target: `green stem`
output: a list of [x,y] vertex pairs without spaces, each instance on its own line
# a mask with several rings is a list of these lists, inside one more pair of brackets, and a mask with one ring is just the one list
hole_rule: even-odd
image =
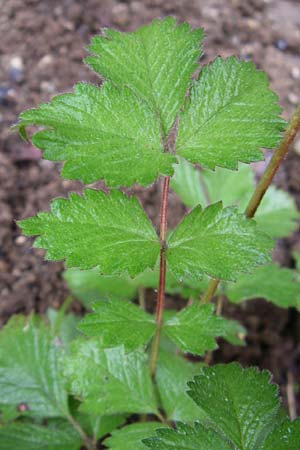
[[60,329],[63,318],[64,317],[66,312],[74,300],[72,296],[68,296],[64,302],[59,310],[55,323],[54,328],[54,332],[55,334],[59,334]]
[[95,443],[89,438],[83,429],[77,421],[76,421],[72,415],[67,415],[67,418],[70,423],[78,433],[81,437],[84,445],[88,450],[97,450],[97,447]]
[[[282,162],[286,156],[291,145],[300,129],[300,105],[299,105],[289,123],[281,142],[275,151],[250,200],[245,211],[246,218],[253,218],[264,196],[272,181]],[[209,284],[205,293],[201,301],[204,303],[209,303],[214,296],[220,281],[217,279],[212,279]]]
[[146,306],[145,297],[145,288],[142,286],[141,285],[138,289],[138,299],[139,305],[141,309],[145,310]]
[[153,342],[151,355],[150,360],[150,372],[152,377],[155,377],[156,368],[158,356],[161,332],[163,324],[163,317],[165,302],[165,295],[166,273],[166,245],[167,223],[168,199],[169,190],[170,186],[170,177],[164,177],[163,186],[160,221],[160,240],[161,244],[160,255],[160,270],[158,294],[156,317],[156,331]]

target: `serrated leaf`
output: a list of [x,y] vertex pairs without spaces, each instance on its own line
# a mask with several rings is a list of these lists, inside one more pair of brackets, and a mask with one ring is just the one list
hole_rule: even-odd
[[268,429],[270,424],[275,418],[279,408],[278,389],[276,385],[270,384],[270,374],[266,371],[258,372],[256,368],[243,369],[237,362],[226,365],[217,365],[213,367],[203,367],[202,372],[188,384],[191,389],[187,392],[192,398],[207,414],[216,428],[230,441],[234,447],[243,450],[253,450],[260,439]]
[[94,312],[85,316],[79,325],[79,329],[85,334],[92,337],[99,336],[104,348],[115,347],[123,344],[126,350],[134,350],[141,346],[145,346],[150,340],[155,332],[156,326],[155,318],[134,304],[120,300],[109,300],[96,303],[93,306]]
[[75,86],[74,94],[65,94],[54,97],[50,103],[43,104],[37,109],[27,110],[20,115],[19,128],[31,125],[43,126],[45,129],[36,133],[32,139],[34,145],[43,150],[45,159],[57,161],[66,161],[63,171],[63,177],[71,179],[79,179],[87,184],[104,179],[108,185],[114,187],[122,185],[129,186],[136,182],[146,185],[152,182],[161,174],[169,175],[173,174],[172,163],[176,160],[172,154],[163,152],[160,130],[160,123],[154,112],[126,86],[120,89],[108,81],[100,89],[96,86],[85,83],[81,83]]
[[288,419],[282,424],[275,427],[273,431],[268,437],[264,443],[262,450],[295,450],[300,447],[300,420],[296,419],[292,424]]
[[[246,165],[240,164],[237,172],[222,168],[218,168],[214,171],[203,169],[200,171],[187,161],[179,157],[179,163],[175,167],[175,173],[171,181],[171,186],[185,204],[189,207],[194,207],[198,205],[207,206],[211,203],[222,201],[224,206],[237,205],[240,212],[244,212],[247,205],[255,188],[255,181],[253,169]],[[255,218],[260,230],[275,238],[284,237],[289,236],[295,229],[296,225],[296,220],[299,216],[292,196],[283,190],[270,186],[263,199],[256,213]]]
[[25,410],[28,414],[43,417],[62,417],[68,415],[68,409],[67,394],[61,372],[61,349],[55,342],[50,330],[43,322],[33,317],[28,322],[24,316],[14,316],[0,333],[0,382],[1,402],[10,405],[15,405],[21,412]]
[[224,339],[233,345],[237,345],[244,346],[245,344],[245,339],[247,332],[247,330],[238,322],[234,320],[226,320],[226,333],[224,337]]
[[254,221],[238,213],[236,207],[222,208],[222,203],[216,203],[202,210],[200,206],[193,209],[170,235],[168,241],[167,257],[169,268],[179,280],[187,278],[200,279],[205,273],[211,277],[226,280],[235,280],[238,275],[243,272],[249,273],[255,266],[265,264],[270,261],[269,253],[273,246],[273,241],[258,230]]
[[273,148],[279,142],[285,123],[279,116],[281,109],[278,104],[278,97],[268,88],[268,81],[265,73],[256,70],[255,65],[251,62],[240,61],[233,56],[225,60],[218,58],[211,64],[204,67],[200,73],[199,78],[192,86],[191,96],[188,100],[185,108],[181,115],[177,143],[177,153],[190,161],[213,169],[217,166],[236,169],[239,161],[249,163],[263,159],[261,147]]
[[158,436],[144,439],[145,445],[152,450],[232,450],[232,447],[219,435],[214,430],[208,429],[197,422],[193,427],[183,423],[177,422],[176,429],[168,428],[162,428],[155,431]]
[[215,338],[218,336],[222,336],[226,335],[227,324],[225,319],[214,314],[214,305],[200,305],[195,303],[195,304],[185,308],[164,323],[163,333],[173,340],[182,351],[199,355],[203,355],[206,351],[216,349],[217,345]]
[[67,359],[65,363],[65,374],[69,382],[71,393],[85,402],[79,408],[84,412],[92,414],[107,415],[123,413],[157,413],[157,408],[146,355],[140,351],[125,353],[124,346],[107,349],[103,349],[100,339],[92,339],[88,340],[78,340],[73,343],[73,352]]
[[4,427],[0,427],[0,449],[3,450],[79,450],[81,447],[81,439],[77,432],[73,428],[70,424],[61,421],[57,421],[44,426],[28,423],[16,423],[8,425]]
[[154,433],[156,429],[161,427],[163,425],[158,422],[147,422],[143,423],[134,423],[127,426],[121,429],[114,431],[111,436],[106,439],[104,443],[109,449],[116,450],[146,450],[147,447],[142,443],[142,439],[149,437]]
[[64,277],[67,282],[68,286],[71,291],[86,307],[91,308],[91,304],[96,301],[99,301],[113,299],[121,299],[125,300],[134,298],[136,294],[137,290],[132,281],[128,276],[102,276],[97,269],[84,271],[76,269],[69,269],[64,272]]
[[287,237],[293,233],[297,226],[296,220],[299,219],[299,214],[296,208],[295,202],[293,198],[289,193],[277,188],[271,185],[263,198],[255,216],[255,219],[260,229],[271,236],[277,238]]
[[52,204],[52,213],[40,213],[36,216],[19,222],[24,234],[29,235],[41,235],[35,242],[35,247],[47,249],[47,259],[52,260],[65,259],[69,267],[76,267],[83,269],[98,267],[99,271],[106,275],[121,274],[128,274],[134,276],[143,271],[148,267],[154,267],[159,253],[160,246],[158,238],[153,226],[135,197],[129,198],[120,191],[113,191],[108,195],[101,191],[85,189],[85,197],[72,193],[68,199],[56,199]]
[[163,20],[154,20],[150,25],[142,27],[132,33],[123,33],[113,30],[103,30],[103,35],[93,37],[89,50],[94,56],[89,57],[85,60],[94,70],[104,77],[110,80],[119,87],[128,86],[149,105],[160,121],[163,135],[167,135],[182,105],[193,74],[197,68],[197,62],[201,54],[200,45],[205,34],[202,29],[193,30],[186,22],[177,26],[175,18],[169,17]]
[[162,407],[166,414],[168,420],[183,421],[188,422],[193,421],[205,416],[203,412],[191,399],[186,393],[188,381],[201,370],[202,364],[200,363],[191,363],[179,355],[176,355],[166,351],[160,350],[156,375],[156,380],[159,396],[162,402]]
[[237,303],[250,299],[263,298],[270,301],[278,306],[286,308],[291,307],[300,307],[300,280],[297,280],[297,275],[295,271],[272,264],[273,265],[264,266],[256,268],[251,277],[242,276],[238,278],[236,284],[227,284],[227,295],[230,301]]

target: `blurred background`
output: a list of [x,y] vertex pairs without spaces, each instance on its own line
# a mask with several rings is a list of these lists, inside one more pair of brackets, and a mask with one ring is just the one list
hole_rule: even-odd
[[[22,236],[14,221],[48,209],[50,200],[71,190],[81,191],[81,183],[60,179],[58,164],[42,160],[39,151],[8,130],[22,110],[48,100],[55,94],[70,91],[77,81],[83,80],[99,83],[99,78],[82,63],[89,39],[103,27],[112,27],[125,31],[132,30],[156,17],[170,15],[205,28],[207,36],[202,62],[206,63],[218,55],[225,56],[235,54],[245,59],[251,59],[269,74],[272,87],[279,95],[285,118],[289,118],[300,100],[300,0],[157,0],[129,1],[105,0],[0,0],[0,241],[0,326],[14,313],[27,313],[33,309],[43,313],[49,306],[58,308],[69,293],[62,277],[63,264],[43,261],[44,251],[31,249],[32,240]],[[272,371],[284,394],[290,377],[297,384],[300,378],[300,314],[295,310],[283,310],[263,301],[254,301],[242,306],[226,305],[226,316],[238,318],[248,330],[247,347],[241,348],[223,344],[214,357],[214,361],[229,361],[235,358],[246,365],[255,364]],[[289,191],[300,207],[300,141],[299,137],[275,180],[277,185]],[[293,267],[292,251],[300,250],[300,234],[296,232],[291,238],[279,241],[274,258],[284,266]],[[152,220],[157,225],[160,187],[154,184],[144,192],[135,188]],[[169,224],[174,226],[182,216],[184,209],[175,194],[171,194]],[[258,176],[263,169],[263,164],[257,167]],[[73,308],[80,310],[80,304]]]

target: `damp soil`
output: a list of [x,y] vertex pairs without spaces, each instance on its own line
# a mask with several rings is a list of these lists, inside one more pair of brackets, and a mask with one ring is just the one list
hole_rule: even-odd
[[[204,26],[207,36],[202,63],[206,63],[217,55],[226,56],[233,54],[252,60],[269,74],[272,88],[277,91],[286,118],[290,117],[300,99],[300,0],[155,0],[133,1],[97,0],[0,0],[0,224],[0,325],[14,313],[44,312],[50,306],[57,308],[69,293],[62,277],[63,264],[43,261],[44,251],[31,248],[32,240],[22,236],[14,221],[48,209],[52,197],[64,196],[71,190],[82,191],[81,183],[62,179],[59,174],[60,165],[42,160],[39,151],[10,132],[9,128],[22,110],[48,100],[55,94],[69,91],[77,81],[82,80],[98,83],[100,79],[82,64],[86,46],[92,36],[102,27],[114,27],[125,31],[132,30],[158,16],[173,15],[196,26]],[[296,383],[300,376],[300,314],[295,310],[282,310],[260,299],[241,306],[225,305],[225,316],[238,318],[248,330],[247,347],[234,347],[222,342],[219,350],[214,353],[214,362],[240,361],[244,365],[254,364],[272,371],[274,378],[281,386],[284,399],[288,374],[292,374]],[[290,192],[300,207],[300,142],[299,138],[276,178],[276,183]],[[285,266],[293,267],[292,251],[300,250],[300,235],[296,232],[291,238],[280,241],[274,258]],[[135,188],[152,220],[157,226],[160,196],[160,185],[153,185],[144,192]],[[171,193],[169,223],[173,227],[183,215],[184,209],[175,195]],[[169,304],[176,307],[181,299],[168,299]],[[154,294],[148,293],[148,302],[155,302]],[[263,168],[263,163],[258,169],[258,174]],[[300,408],[298,396],[298,413]]]

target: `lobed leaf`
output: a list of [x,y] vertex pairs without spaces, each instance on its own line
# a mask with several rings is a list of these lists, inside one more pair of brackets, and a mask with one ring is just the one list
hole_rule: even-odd
[[101,340],[95,338],[88,340],[78,340],[73,343],[72,352],[65,362],[65,375],[69,382],[70,389],[74,396],[84,401],[79,410],[92,414],[107,415],[125,413],[156,413],[157,409],[155,397],[149,371],[147,357],[142,351],[126,353],[123,346],[103,350]]
[[0,332],[0,381],[1,403],[8,405],[14,405],[21,415],[23,412],[40,417],[63,417],[68,415],[68,404],[67,393],[61,371],[62,367],[61,357],[62,349],[56,344],[51,332],[43,322],[34,317],[29,320],[22,316],[14,316]]
[[104,348],[115,347],[123,344],[126,350],[133,350],[146,345],[152,337],[156,328],[156,323],[154,317],[144,311],[136,305],[131,303],[120,300],[111,300],[96,303],[93,307],[94,312],[85,316],[79,325],[79,329],[88,336],[97,336],[101,337],[101,341]]
[[188,393],[192,398],[206,413],[214,426],[226,439],[230,441],[233,447],[243,450],[253,450],[269,428],[270,423],[274,421],[279,408],[278,389],[276,385],[270,384],[270,375],[267,371],[259,372],[254,368],[243,369],[237,362],[225,365],[221,364],[213,367],[203,367],[201,372],[189,385],[190,389]]
[[262,147],[274,148],[280,140],[285,123],[279,116],[281,109],[278,104],[278,98],[269,88],[266,74],[257,70],[252,62],[239,61],[236,57],[231,57],[225,60],[218,58],[208,66],[203,67],[198,80],[193,83],[191,94],[181,115],[177,143],[177,154],[194,163],[198,163],[211,169],[219,166],[231,169],[237,169],[238,161],[249,163],[263,159]]
[[262,450],[270,450],[268,449],[277,450],[294,450],[298,448],[300,444],[300,420],[296,419],[293,423],[287,420],[282,424],[278,426],[274,427],[274,429],[267,438],[263,445]]
[[266,264],[270,259],[269,253],[273,245],[272,240],[257,229],[255,222],[238,213],[235,207],[222,208],[222,203],[216,203],[202,210],[200,206],[193,209],[170,235],[168,241],[167,257],[169,268],[179,280],[190,278],[196,280],[206,274],[211,277],[226,280],[235,280],[241,272],[250,272],[257,265]]
[[154,268],[159,253],[160,245],[156,232],[137,199],[133,197],[129,198],[120,191],[113,191],[108,195],[101,191],[85,189],[85,197],[72,193],[68,199],[56,199],[52,204],[52,213],[40,213],[36,216],[19,222],[25,235],[41,235],[35,242],[35,247],[47,249],[47,259],[52,260],[65,259],[69,267],[77,267],[81,269],[97,268],[106,275],[127,274],[134,276],[143,271],[148,267]]
[[286,308],[291,307],[300,307],[300,280],[298,280],[296,272],[290,269],[280,267],[275,264],[256,268],[251,277],[242,276],[238,278],[237,282],[234,284],[227,285],[227,295],[230,301],[237,303],[250,299],[263,298],[277,305],[277,306]]
[[186,22],[178,25],[172,16],[162,20],[156,19],[150,25],[144,26],[131,33],[123,33],[113,30],[103,30],[103,34],[93,38],[89,50],[94,55],[89,57],[85,60],[93,69],[105,78],[109,79],[118,87],[128,86],[136,93],[138,97],[144,100],[160,121],[162,133],[165,137],[169,132],[183,104],[186,93],[191,81],[191,77],[196,70],[201,52],[200,46],[204,36],[203,28],[193,30]]

